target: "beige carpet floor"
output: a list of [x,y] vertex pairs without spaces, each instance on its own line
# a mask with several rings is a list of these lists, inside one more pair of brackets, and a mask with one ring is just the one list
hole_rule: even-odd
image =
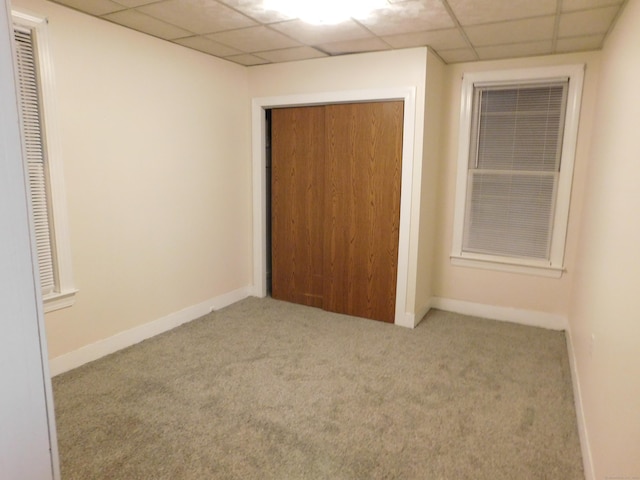
[[434,311],[414,330],[336,314],[272,300],[251,298],[53,379],[63,480],[208,479],[364,479],[583,480],[583,476],[564,333]]

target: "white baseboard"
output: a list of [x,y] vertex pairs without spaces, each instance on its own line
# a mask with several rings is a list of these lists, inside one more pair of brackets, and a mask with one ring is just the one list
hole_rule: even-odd
[[405,312],[399,321],[395,321],[395,325],[413,329],[417,326],[424,317],[432,307],[431,304],[431,299],[425,306],[418,310],[415,314],[413,313]]
[[412,329],[416,326],[415,322],[415,318],[414,314],[406,312],[405,311],[404,316],[400,317],[400,319],[396,318],[395,325],[403,327]]
[[414,323],[416,327],[424,318],[427,314],[431,308],[434,308],[432,302],[433,304],[433,299],[430,299],[428,303],[416,312],[414,319]]
[[244,287],[239,289],[186,308],[156,320],[122,332],[110,337],[82,347],[66,354],[50,359],[50,372],[52,376],[60,374],[125,348],[199,318],[213,311],[218,310],[250,296],[253,291],[253,287]]
[[457,313],[491,319],[556,330],[566,330],[568,327],[568,322],[566,317],[561,315],[544,312],[496,306],[438,297],[431,298],[431,308],[434,308]]
[[582,457],[585,480],[595,480],[595,472],[591,452],[582,399],[581,390],[571,331],[567,318],[561,315],[543,312],[488,305],[437,297],[433,297],[430,303],[432,308],[496,320],[504,321],[556,330],[565,330],[569,361],[572,380],[573,392]]
[[566,337],[569,361],[573,387],[573,392],[579,437],[583,462],[583,467],[585,476],[585,480],[595,480],[595,473],[588,434],[586,426],[584,410],[582,399],[581,390],[572,336],[570,327],[566,332]]

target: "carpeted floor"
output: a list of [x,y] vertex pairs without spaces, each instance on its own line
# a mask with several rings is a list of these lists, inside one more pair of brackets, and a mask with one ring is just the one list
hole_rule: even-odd
[[273,300],[250,298],[162,335],[62,375],[53,380],[63,480],[208,479],[328,479],[575,480],[584,480],[577,431],[564,333],[434,311],[414,330],[335,314]]

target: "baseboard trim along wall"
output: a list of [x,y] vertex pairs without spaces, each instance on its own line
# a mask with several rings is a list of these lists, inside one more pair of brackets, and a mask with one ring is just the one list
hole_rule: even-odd
[[567,318],[561,315],[535,311],[488,305],[445,298],[433,297],[430,304],[432,308],[501,321],[507,321],[519,324],[557,330],[564,330],[566,338],[571,375],[578,430],[584,469],[585,480],[595,480],[595,476],[588,434],[586,426],[581,390],[571,332]]
[[568,330],[568,321],[566,317],[562,315],[544,312],[497,306],[483,304],[439,297],[432,297],[430,307],[447,311],[495,320],[504,321],[530,326],[545,328],[555,330]]
[[82,347],[76,350],[49,360],[50,370],[52,376],[63,373],[137,343],[175,328],[205,315],[213,311],[218,310],[250,296],[254,288],[247,286],[189,307],[156,320],[119,333],[113,336]]
[[432,307],[431,300],[426,305],[419,309],[416,313],[412,313],[406,312],[404,318],[402,322],[396,322],[396,325],[412,329],[416,327],[423,319],[428,312]]
[[585,480],[595,480],[595,475],[588,433],[586,426],[585,417],[582,399],[581,390],[573,341],[570,327],[566,332],[566,338],[570,368],[573,387],[573,394],[576,413],[578,430],[582,455]]

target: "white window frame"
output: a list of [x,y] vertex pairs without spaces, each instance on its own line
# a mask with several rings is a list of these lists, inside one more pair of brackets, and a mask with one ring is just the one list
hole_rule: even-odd
[[48,312],[68,307],[74,303],[77,290],[74,286],[68,224],[66,194],[56,112],[54,76],[48,40],[46,19],[20,10],[12,10],[12,20],[14,25],[32,30],[36,54],[43,136],[45,145],[48,179],[48,198],[50,213],[50,228],[55,239],[52,246],[52,254],[56,272],[54,292],[43,296],[44,311]]
[[[564,270],[564,257],[577,138],[585,67],[581,64],[560,66],[468,73],[464,75],[462,85],[456,187],[453,234],[451,261],[453,265],[529,274],[560,278]],[[567,96],[566,114],[555,208],[549,260],[534,260],[467,252],[463,252],[463,235],[467,194],[468,169],[471,146],[471,136],[473,109],[474,86],[494,86],[551,81],[567,77],[569,81]]]

